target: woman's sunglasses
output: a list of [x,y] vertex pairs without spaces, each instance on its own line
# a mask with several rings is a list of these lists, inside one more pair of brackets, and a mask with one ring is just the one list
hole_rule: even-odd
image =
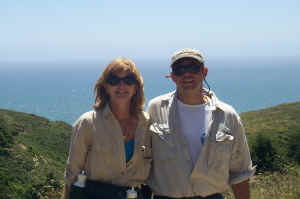
[[133,85],[138,83],[138,82],[135,76],[133,75],[128,75],[124,77],[121,78],[115,75],[111,74],[106,80],[107,83],[113,86],[119,85],[121,82],[122,81],[127,85]]
[[197,64],[191,63],[193,64],[187,64],[189,65],[183,64],[177,64],[173,65],[172,70],[173,74],[176,76],[181,76],[188,72],[189,73],[195,74],[201,72],[201,71],[203,67],[203,65]]

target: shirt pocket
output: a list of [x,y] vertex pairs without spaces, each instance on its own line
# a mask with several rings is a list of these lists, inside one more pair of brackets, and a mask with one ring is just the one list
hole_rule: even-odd
[[151,130],[153,134],[152,139],[152,152],[153,160],[156,161],[160,161],[168,163],[170,163],[170,161],[174,160],[176,156],[176,147],[175,149],[173,134],[171,133],[169,128],[158,128],[155,126],[152,127],[152,129],[150,125],[150,132]]
[[147,157],[145,157],[145,152],[142,145],[142,148],[138,150],[136,150],[134,155],[132,159],[127,163],[127,171],[126,171],[128,176],[132,176],[129,178],[144,182],[148,178],[150,171],[151,166],[152,158],[147,155]]
[[229,170],[230,161],[231,155],[231,150],[233,142],[233,140],[229,139],[225,139],[227,140],[218,141],[214,140],[210,140],[210,148],[208,160],[208,168],[215,170],[217,172],[228,172]]
[[152,159],[146,159],[144,158],[142,162],[143,162],[143,168],[142,166],[143,172],[143,177],[142,175],[143,179],[141,180],[146,180],[149,176],[151,167]]
[[171,145],[172,146],[174,145],[172,139],[171,140],[172,136],[169,126],[168,128],[168,125],[164,124],[156,123],[154,123],[150,125],[150,130],[154,136],[154,137],[158,137],[167,144]]
[[[110,145],[103,143],[94,143],[94,146],[92,146],[91,151],[91,156],[90,158],[94,165],[95,164],[99,164],[100,161],[102,164],[106,164],[106,165],[111,163],[112,153],[111,145]],[[100,160],[101,158],[101,162]]]

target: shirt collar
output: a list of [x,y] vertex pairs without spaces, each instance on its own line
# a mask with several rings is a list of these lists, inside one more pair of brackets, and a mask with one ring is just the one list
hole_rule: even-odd
[[[216,96],[214,92],[209,90],[205,88],[204,89],[204,94],[208,96],[211,100],[210,106],[212,111],[217,110],[223,111],[225,110],[225,106],[224,105]],[[170,93],[164,96],[163,95],[162,101],[162,105],[166,105],[171,106],[172,103],[175,99],[175,103],[177,99],[177,91],[174,91]]]
[[[145,112],[140,112],[142,113],[138,114],[138,126],[141,125],[147,125],[147,121],[149,120],[149,115]],[[109,105],[107,104],[106,104],[103,110],[103,115],[105,119],[110,119],[115,118],[115,117],[112,112]]]
[[109,119],[114,117],[112,112],[111,111],[110,107],[107,103],[103,109],[103,115],[105,119]]

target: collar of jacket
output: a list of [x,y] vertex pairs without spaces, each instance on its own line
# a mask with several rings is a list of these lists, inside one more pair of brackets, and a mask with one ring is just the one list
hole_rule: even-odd
[[[102,112],[103,110],[103,115],[105,119],[109,120],[110,119],[116,119],[111,110],[109,105],[107,103],[106,105],[103,109]],[[138,123],[142,125],[147,125],[147,123],[146,123],[149,119],[149,115],[147,113],[143,112],[142,111],[139,115],[138,113],[138,121],[139,119]]]
[[[209,97],[211,100],[211,109],[212,111],[217,110],[223,111],[225,110],[225,106],[224,105],[216,96],[213,91],[210,91],[205,88],[203,90],[205,95]],[[172,92],[171,92],[167,94],[162,97],[162,104],[160,105],[165,106],[163,105],[171,106],[172,103],[177,101],[178,100],[176,96],[177,96],[177,90]]]
[[114,118],[114,116],[108,104],[106,104],[102,111],[103,115],[105,119],[109,119]]

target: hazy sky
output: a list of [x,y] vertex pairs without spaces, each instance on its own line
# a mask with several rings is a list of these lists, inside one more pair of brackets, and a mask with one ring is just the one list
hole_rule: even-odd
[[121,56],[129,57],[133,59],[168,59],[175,50],[186,47],[199,48],[206,56],[214,57],[300,57],[300,0],[240,0],[214,1],[192,0],[181,1],[173,0],[151,0],[147,1],[137,0],[118,1],[104,0],[1,0],[0,7],[0,61],[50,61],[73,60],[94,60],[109,59]]

